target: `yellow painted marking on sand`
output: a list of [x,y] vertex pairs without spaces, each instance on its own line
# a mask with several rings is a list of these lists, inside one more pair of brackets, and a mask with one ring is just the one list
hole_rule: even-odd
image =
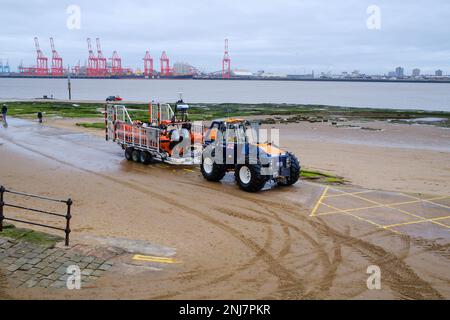
[[381,229],[390,231],[397,234],[402,234],[402,233],[396,230],[388,229],[388,228],[373,221],[356,215],[352,214],[348,212],[344,212],[344,210],[340,210],[340,209],[333,206],[329,205],[325,203],[321,203],[324,205],[332,209],[337,211],[339,213],[351,216],[352,217],[362,221],[373,225]]
[[[416,203],[422,202],[423,200],[416,198],[418,200],[388,204],[382,204],[378,202],[368,199],[355,195],[349,194],[347,195],[352,196],[378,205],[372,206],[358,208],[354,208],[345,210],[328,212],[322,213],[317,215],[327,215],[337,213],[347,212],[358,211],[366,209],[379,208],[383,207],[393,209],[403,213],[414,217],[423,220],[427,220],[427,218],[414,214],[405,210],[400,209],[395,207],[396,206],[405,204]],[[436,221],[430,221],[433,223],[442,226],[447,227],[446,225]],[[442,199],[448,197],[439,197],[430,199],[428,201]]]
[[[425,220],[428,218],[420,216],[405,210],[398,208],[397,208],[391,204],[383,204],[379,202],[369,199],[356,195],[348,193],[349,196],[354,197],[373,203],[377,205],[380,205],[380,207],[384,207],[393,209],[405,214],[412,216],[419,219]],[[433,221],[429,221],[431,222],[438,225],[446,227],[446,225],[438,222]],[[421,200],[422,199],[418,199],[419,203]]]
[[188,172],[194,172],[194,170],[188,169],[186,168],[182,169]]
[[[442,220],[449,219],[450,217],[450,216],[444,216],[446,217],[441,217],[429,219],[412,221],[408,222],[400,223],[384,226],[385,228],[389,228],[401,226],[406,225],[422,223],[429,222],[434,222],[438,220]],[[450,226],[444,225],[446,224],[440,224],[443,226],[450,229]]]
[[147,262],[166,263],[171,264],[175,263],[178,263],[174,258],[162,257],[153,256],[139,255],[134,255],[132,259],[135,260],[143,261]]
[[[350,194],[352,195],[361,194],[367,193],[374,192],[374,190],[365,190],[367,191],[362,191],[351,193],[343,193],[335,195],[329,195],[323,198],[329,199],[327,198],[334,198],[344,196],[346,196]],[[343,192],[339,190],[338,190],[336,191]]]
[[411,197],[411,198],[419,200],[423,202],[431,203],[431,204],[442,207],[449,209],[450,209],[450,206],[449,206],[434,202],[431,200],[438,200],[443,199],[450,198],[450,196],[448,196],[442,197],[438,199],[434,198],[428,199],[424,199],[418,198],[414,196],[405,194],[405,196]]
[[326,186],[323,191],[321,195],[315,205],[310,215],[310,217],[314,216],[319,207],[329,188],[329,186]]
[[[325,215],[339,213],[343,211],[346,212],[350,212],[368,209],[384,207],[387,205],[380,204],[380,205],[369,206],[365,207],[354,208],[341,210],[339,212],[339,210],[327,212],[316,214],[319,215]],[[389,206],[395,206],[407,204],[417,203],[423,201],[421,200],[413,200],[415,201],[411,201],[401,202],[389,204]],[[448,197],[438,197],[430,199],[429,198],[430,202],[432,200],[439,200]]]

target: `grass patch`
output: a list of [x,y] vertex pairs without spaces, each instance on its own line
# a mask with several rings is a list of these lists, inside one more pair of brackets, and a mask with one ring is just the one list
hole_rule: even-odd
[[93,123],[76,123],[76,126],[78,126],[86,128],[103,129],[105,129],[105,123],[103,122],[95,122]]
[[[271,104],[267,103],[253,104],[227,103],[214,104],[190,103],[189,120],[196,121],[208,121],[219,118],[233,117],[260,116],[262,121],[272,116],[280,116],[287,119],[280,122],[284,123],[302,121],[310,119],[323,120],[335,122],[353,120],[359,121],[382,120],[403,123],[412,123],[406,121],[424,118],[443,118],[440,121],[425,123],[445,127],[450,127],[450,112],[439,111],[407,110],[361,108],[320,105],[285,104]],[[36,118],[37,111],[43,112],[45,117],[82,118],[88,118],[103,117],[104,103],[82,103],[78,104],[54,101],[43,102],[8,102],[8,114],[11,116],[27,118]],[[148,104],[129,104],[129,114],[135,120],[148,121]],[[173,108],[175,103],[170,103]]]
[[54,247],[56,243],[61,241],[64,239],[58,236],[52,235],[45,233],[28,229],[22,228],[17,228],[11,224],[7,224],[3,226],[3,230],[0,234],[1,237],[5,237],[17,240],[25,241],[33,243],[47,247]]
[[347,181],[344,178],[336,176],[326,173],[318,171],[312,170],[302,170],[301,173],[300,177],[303,179],[310,180],[315,180],[315,181],[327,184],[343,184]]
[[84,118],[101,116],[101,111],[98,109],[104,106],[100,104],[77,104],[54,102],[9,102],[8,105],[8,115],[18,117],[23,117],[28,118],[37,116],[37,112],[43,112],[45,117],[54,117],[56,116],[68,118]]

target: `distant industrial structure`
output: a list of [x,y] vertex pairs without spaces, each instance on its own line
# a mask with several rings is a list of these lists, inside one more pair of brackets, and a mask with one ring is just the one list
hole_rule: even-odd
[[[36,65],[26,67],[20,64],[19,69],[19,76],[30,77],[60,77],[70,75],[77,77],[107,78],[128,77],[161,78],[188,78],[198,76],[205,75],[196,68],[185,62],[176,62],[172,67],[166,51],[162,51],[160,59],[160,68],[159,72],[155,70],[154,62],[149,50],[146,51],[143,60],[143,72],[138,67],[135,71],[130,68],[122,66],[122,60],[117,51],[113,51],[111,58],[107,59],[103,53],[101,46],[100,39],[96,37],[96,51],[94,51],[91,38],[86,38],[88,51],[87,64],[81,67],[79,60],[77,65],[71,68],[64,69],[63,64],[63,60],[56,50],[53,38],[49,38],[52,52],[52,57],[51,68],[48,64],[48,59],[40,48],[38,37],[35,37],[36,61]],[[228,54],[228,39],[225,39],[225,50],[222,62],[222,78],[227,79],[231,78],[231,61]],[[1,63],[0,74],[10,73],[9,64],[4,67]],[[212,73],[212,77],[216,77],[216,73]]]
[[0,74],[7,75],[9,75],[11,71],[10,70],[9,61],[7,60],[5,65],[3,64],[3,60],[0,59]]
[[150,55],[150,50],[146,50],[142,59],[143,63],[142,68],[124,67],[118,51],[114,50],[110,58],[105,57],[101,47],[100,38],[95,38],[96,50],[93,49],[91,38],[87,38],[87,59],[82,66],[79,59],[75,66],[64,68],[63,59],[56,49],[53,37],[49,37],[51,52],[51,65],[49,65],[49,59],[41,49],[39,41],[35,36],[34,41],[36,53],[36,64],[32,66],[23,66],[22,61],[18,68],[18,72],[12,72],[7,59],[5,65],[0,58],[0,77],[50,77],[54,78],[70,76],[76,78],[142,78],[146,79],[163,78],[226,79],[292,80],[347,81],[450,81],[450,75],[444,75],[442,70],[436,70],[433,75],[423,73],[419,68],[413,69],[410,76],[405,74],[405,69],[400,66],[386,75],[367,75],[357,70],[335,74],[328,72],[323,72],[317,77],[312,69],[311,73],[297,74],[284,74],[268,72],[261,70],[255,73],[244,69],[231,69],[231,60],[229,52],[229,39],[224,39],[224,48],[220,70],[207,73],[200,70],[186,62],[176,62],[171,65],[169,57],[166,51],[162,51],[159,61],[159,68],[155,67],[154,58]]
[[50,39],[52,54],[52,61],[51,74],[55,76],[61,76],[64,74],[63,65],[63,61],[62,59],[57,52],[55,48],[54,41],[52,37]]
[[229,79],[231,76],[231,60],[229,56],[228,49],[228,39],[225,39],[224,54],[222,61],[222,78],[225,79]]

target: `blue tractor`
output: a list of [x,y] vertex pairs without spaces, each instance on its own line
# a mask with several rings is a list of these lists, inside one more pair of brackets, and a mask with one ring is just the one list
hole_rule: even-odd
[[242,190],[249,192],[256,192],[262,189],[266,183],[271,180],[280,185],[286,186],[295,184],[299,179],[301,167],[299,161],[296,156],[292,153],[284,151],[271,143],[263,142],[259,142],[260,126],[260,122],[250,122],[242,119],[233,118],[224,120],[216,120],[212,122],[204,137],[204,143],[201,164],[201,171],[204,178],[209,181],[220,181],[228,171],[234,171],[235,178],[236,182]]

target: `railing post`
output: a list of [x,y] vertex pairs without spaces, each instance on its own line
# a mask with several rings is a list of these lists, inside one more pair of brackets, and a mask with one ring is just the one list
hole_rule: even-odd
[[69,235],[71,231],[70,228],[71,210],[72,201],[70,198],[66,201],[67,207],[66,221],[65,236],[65,246],[69,246]]
[[0,232],[4,231],[3,230],[3,224],[4,216],[3,212],[4,204],[4,194],[5,190],[6,190],[4,186],[0,186]]
[[108,105],[106,102],[105,107],[105,135],[106,141],[108,141],[108,113]]

